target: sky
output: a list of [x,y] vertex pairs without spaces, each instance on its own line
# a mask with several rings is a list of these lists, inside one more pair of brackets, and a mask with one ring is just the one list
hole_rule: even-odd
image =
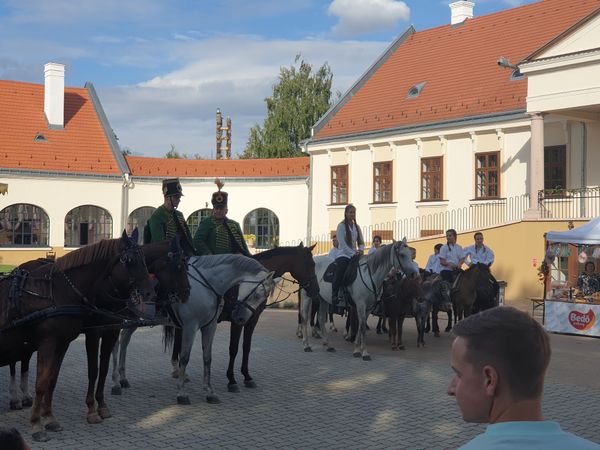
[[[345,92],[408,26],[413,25],[417,31],[448,24],[450,20],[449,0],[75,0],[0,0],[0,78],[43,84],[43,64],[50,62],[65,63],[65,85],[82,88],[87,81],[92,82],[121,147],[129,149],[134,155],[162,157],[174,146],[179,153],[215,158],[215,115],[217,108],[232,119],[232,154],[241,154],[245,148],[250,128],[263,123],[266,113],[265,98],[270,96],[281,67],[290,67],[298,53],[316,69],[327,62],[333,72],[333,91]],[[475,0],[474,16],[480,16],[528,3],[535,0]]]

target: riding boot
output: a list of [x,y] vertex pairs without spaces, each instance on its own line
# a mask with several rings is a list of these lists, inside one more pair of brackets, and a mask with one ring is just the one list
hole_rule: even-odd
[[340,294],[338,291],[334,291],[332,295],[332,299],[333,313],[336,314],[340,315],[344,315],[346,303],[343,294]]

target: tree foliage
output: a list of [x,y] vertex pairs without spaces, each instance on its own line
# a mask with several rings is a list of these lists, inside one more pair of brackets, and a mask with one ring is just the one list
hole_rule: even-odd
[[204,159],[204,157],[198,153],[195,154],[191,156],[185,153],[180,153],[176,148],[174,144],[170,144],[170,150],[165,154],[164,158],[169,159]]
[[257,124],[250,131],[246,148],[241,158],[275,158],[301,156],[300,142],[310,137],[310,129],[330,107],[332,80],[333,76],[329,66],[326,62],[315,72],[310,64],[297,55],[294,64],[290,67],[284,67],[280,69],[279,80],[273,87],[272,97],[265,99],[267,106],[267,116],[262,127]]

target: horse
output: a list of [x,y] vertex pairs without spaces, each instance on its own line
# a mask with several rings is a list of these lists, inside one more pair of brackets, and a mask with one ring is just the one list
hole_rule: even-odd
[[[358,266],[356,279],[348,286],[343,289],[345,297],[355,310],[358,322],[358,330],[354,345],[353,356],[367,360],[371,359],[366,347],[365,340],[366,322],[368,314],[377,302],[384,279],[392,267],[397,266],[409,278],[415,277],[418,273],[412,263],[411,252],[406,243],[406,239],[381,247],[377,252],[361,257]],[[319,322],[325,325],[328,310],[331,303],[331,283],[324,280],[324,276],[333,259],[326,255],[314,257],[316,267],[315,269],[320,289]],[[303,341],[304,351],[312,351],[308,343],[307,325],[309,314],[310,302],[303,299],[302,323],[303,329]],[[326,327],[324,325],[321,329],[323,336],[323,345],[331,352],[336,350],[329,345]],[[308,296],[304,289],[302,295]]]
[[[211,403],[220,403],[219,397],[213,391],[210,379],[212,356],[212,344],[216,330],[218,318],[223,308],[223,295],[233,286],[240,285],[236,301],[231,314],[231,321],[241,327],[255,315],[259,307],[266,302],[274,287],[273,272],[268,271],[264,266],[254,259],[239,255],[223,254],[225,255],[211,255],[189,258],[188,273],[191,290],[188,302],[173,304],[173,310],[181,326],[182,342],[178,362],[172,362],[177,370],[178,386],[177,403],[181,405],[190,404],[189,396],[185,393],[186,371],[194,339],[198,330],[202,331],[202,342],[204,367],[203,388],[206,393],[206,402]],[[170,345],[173,341],[174,335],[172,327],[165,327],[165,345]]]
[[135,239],[130,239],[124,231],[120,239],[105,240],[73,251],[51,263],[30,264],[31,271],[19,267],[0,282],[0,366],[17,361],[37,350],[37,364],[36,393],[31,414],[32,436],[35,441],[48,441],[47,431],[61,431],[62,427],[52,412],[52,399],[62,362],[69,345],[81,332],[86,315],[92,313],[102,313],[103,297],[110,290],[119,294],[119,298],[134,296],[142,296],[144,300],[153,296],[154,292],[140,248]]
[[[151,325],[155,323],[153,314],[147,314],[145,310],[147,306],[150,313],[154,312],[149,304],[138,304],[136,310],[131,308],[117,310],[112,317],[93,317],[85,323],[85,340],[88,369],[88,388],[86,397],[87,413],[87,423],[96,424],[112,416],[104,398],[104,388],[109,366],[109,360],[119,336],[122,327],[126,326],[130,328],[139,323]],[[171,302],[185,302],[189,294],[189,284],[187,276],[185,255],[181,249],[178,238],[142,246],[142,250],[149,272],[157,281],[157,304],[167,307]]]
[[454,319],[455,323],[459,320],[470,315],[474,312],[493,307],[495,294],[494,288],[491,282],[490,266],[480,263],[476,263],[460,274],[455,286],[452,290],[452,301],[455,311],[455,315]]
[[436,313],[432,317],[435,336],[439,338],[439,329],[437,321],[437,311],[450,311],[452,306],[449,283],[445,281],[438,275],[427,277],[421,284],[421,295],[413,301],[413,312],[418,330],[417,346],[425,346],[424,337],[426,329],[426,323],[429,318],[430,314]]
[[404,318],[413,314],[413,302],[422,295],[420,280],[416,278],[409,279],[398,274],[393,274],[384,281],[381,300],[383,304],[384,317],[388,319],[389,323],[389,330],[388,334],[392,350],[404,350],[405,347],[402,341],[402,333]]

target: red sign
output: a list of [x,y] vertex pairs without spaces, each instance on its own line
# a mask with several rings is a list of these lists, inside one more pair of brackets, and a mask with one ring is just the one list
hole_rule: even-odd
[[577,312],[579,311],[573,311],[569,312],[568,318],[571,325],[575,328],[579,330],[587,330],[593,327],[596,319],[594,312],[590,309],[587,313]]

